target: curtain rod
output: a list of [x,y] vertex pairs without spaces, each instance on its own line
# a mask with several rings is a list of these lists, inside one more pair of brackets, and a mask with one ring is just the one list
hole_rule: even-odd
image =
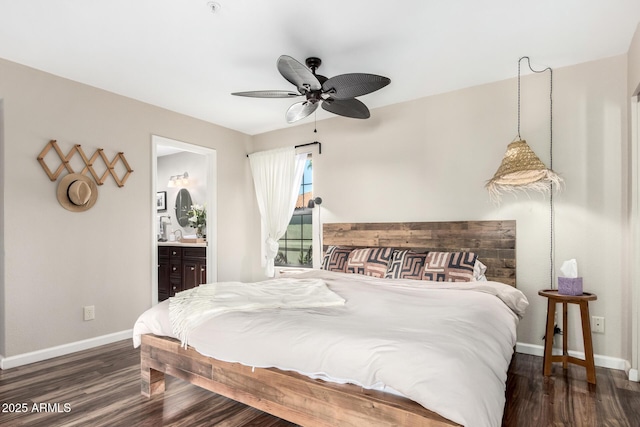
[[[313,145],[318,145],[318,154],[321,154],[321,142],[315,141],[313,142],[304,144],[296,145],[293,147],[296,148],[303,147]],[[249,154],[247,154],[246,157],[249,157]]]

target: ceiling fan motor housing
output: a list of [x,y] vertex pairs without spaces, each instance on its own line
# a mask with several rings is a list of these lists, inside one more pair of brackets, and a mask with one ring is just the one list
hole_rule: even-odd
[[320,58],[314,57],[308,57],[305,62],[308,68],[310,68],[315,75],[315,69],[319,68],[322,62]]
[[[312,72],[322,86],[328,78],[324,76],[316,74],[316,71],[320,66],[322,62],[320,58],[316,57],[310,57],[305,60],[305,63]],[[308,101],[315,102],[321,101],[325,98],[322,97],[323,90],[321,88],[320,90],[316,90],[305,93]]]

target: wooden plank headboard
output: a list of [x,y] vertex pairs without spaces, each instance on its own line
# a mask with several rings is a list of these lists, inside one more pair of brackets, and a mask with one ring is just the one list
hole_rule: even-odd
[[419,252],[430,251],[452,252],[457,251],[471,251],[477,254],[479,260],[487,266],[486,274],[487,279],[515,286],[516,282],[516,220],[504,220],[502,221],[469,221],[433,222],[375,223],[323,223],[323,251],[329,246],[409,248]]

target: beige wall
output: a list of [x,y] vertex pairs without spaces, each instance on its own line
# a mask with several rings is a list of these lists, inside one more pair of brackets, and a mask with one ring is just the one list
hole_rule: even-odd
[[0,245],[1,243],[0,250],[0,355],[4,354],[5,346],[5,334],[6,316],[4,300],[5,301],[4,277],[5,265],[4,225],[4,212],[5,208],[4,197],[5,178],[4,157],[4,133],[4,101],[0,95],[0,165],[4,165],[0,170]]
[[[323,198],[322,222],[361,221],[407,221],[505,219],[517,219],[518,287],[528,296],[531,305],[519,328],[519,342],[542,345],[547,302],[537,294],[538,290],[549,287],[550,217],[548,200],[536,195],[505,198],[499,207],[491,203],[483,185],[496,171],[507,145],[517,134],[516,78],[374,110],[368,122],[335,117],[317,123],[318,133],[313,134],[313,123],[254,136],[254,149],[258,150],[319,140],[322,144],[322,155],[314,157],[314,193]],[[594,334],[595,353],[628,360],[629,356],[623,347],[621,330],[627,322],[620,313],[627,302],[622,297],[623,281],[620,261],[622,245],[621,147],[627,131],[626,55],[554,70],[554,167],[566,180],[566,189],[556,197],[556,265],[569,258],[577,259],[586,290],[598,294],[598,300],[591,305],[592,314],[606,317],[606,334]],[[522,76],[522,135],[545,163],[549,163],[549,75],[545,74]],[[571,349],[582,350],[576,310],[571,310],[569,340]],[[386,90],[393,90],[393,83]]]
[[[212,148],[217,151],[218,213],[218,276],[220,280],[250,279],[254,268],[250,244],[255,231],[254,205],[249,171],[246,157],[251,138],[243,134],[6,61],[0,60],[0,98],[4,106],[3,182],[4,199],[2,241],[4,260],[0,286],[2,297],[2,325],[0,353],[7,357],[131,329],[138,315],[150,306],[152,257],[151,240],[155,230],[150,202],[155,192],[151,187],[151,134]],[[111,178],[99,189],[99,197],[95,207],[83,213],[72,213],[59,206],[55,195],[56,183],[50,181],[35,159],[50,139],[57,139],[64,153],[77,143],[89,154],[102,147],[110,159],[119,151],[123,152],[134,171],[123,188],[118,188]],[[84,305],[95,305],[96,319],[85,323],[81,317]]]
[[[631,347],[631,366],[635,371],[634,375],[637,380],[640,367],[640,234],[640,220],[638,210],[638,201],[640,197],[639,160],[638,150],[640,149],[640,113],[636,96],[640,95],[640,23],[632,39],[628,53],[628,77],[627,94],[631,99],[629,108],[632,119],[629,126],[631,138],[627,147],[628,159],[626,166],[629,170],[627,185],[627,194],[629,218],[627,225],[628,246],[630,255],[627,259],[629,267],[630,282],[633,288],[629,299],[630,305],[630,334],[626,337]],[[632,120],[635,115],[635,124]]]
[[[0,59],[0,95],[4,108],[4,209],[3,246],[5,259],[1,285],[3,326],[0,354],[9,356],[129,329],[139,314],[150,305],[152,252],[149,243],[154,224],[148,204],[155,189],[151,188],[151,134],[217,149],[218,213],[218,279],[251,280],[262,278],[259,263],[259,222],[245,152],[320,140],[324,154],[314,156],[315,193],[323,198],[322,221],[412,221],[490,219],[517,219],[518,228],[518,286],[532,303],[519,328],[519,342],[541,345],[546,307],[536,291],[549,286],[549,201],[537,195],[506,198],[500,206],[491,204],[483,185],[496,171],[507,145],[516,135],[516,78],[373,110],[369,121],[334,118],[318,122],[316,135],[310,123],[252,137],[21,66]],[[624,207],[622,159],[627,132],[628,71],[634,69],[626,55],[554,70],[554,167],[566,180],[566,189],[556,197],[556,263],[576,257],[587,289],[600,297],[591,306],[592,314],[606,317],[607,333],[594,336],[595,353],[625,359],[630,357],[623,341],[628,335],[628,304],[623,293],[628,289],[621,260]],[[124,188],[117,188],[111,179],[101,187],[98,203],[90,211],[75,215],[58,206],[54,187],[35,160],[47,140],[56,138],[65,151],[78,142],[88,151],[103,147],[109,157],[122,150],[135,171]],[[523,76],[521,133],[544,162],[548,163],[548,74]],[[81,306],[95,304],[97,320],[83,322]],[[581,350],[574,310],[569,346]]]
[[637,25],[636,31],[631,41],[628,53],[628,93],[630,96],[640,94],[640,24]]

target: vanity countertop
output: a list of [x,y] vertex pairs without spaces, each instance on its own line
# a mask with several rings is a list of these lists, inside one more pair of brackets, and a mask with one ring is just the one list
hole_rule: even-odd
[[158,241],[157,244],[159,246],[171,246],[192,247],[206,247],[207,243],[206,242],[196,243],[189,243],[177,241],[170,241],[162,242]]

